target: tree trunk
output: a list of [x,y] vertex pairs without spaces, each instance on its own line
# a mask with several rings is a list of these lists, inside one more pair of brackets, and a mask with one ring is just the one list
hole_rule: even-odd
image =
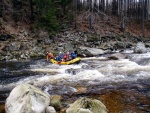
[[145,34],[145,31],[144,33],[145,30],[144,31],[145,28],[145,22],[144,24],[145,20],[144,22],[145,18],[145,12],[144,11],[145,7],[144,9],[145,4],[144,0],[142,2],[142,34],[144,38]]
[[123,0],[122,3],[121,18],[121,31],[124,32],[125,30],[125,1]]
[[33,1],[31,0],[29,0],[30,6],[30,16],[32,22],[33,19]]
[[112,15],[117,15],[117,11],[118,7],[117,2],[118,1],[114,0],[112,2]]
[[89,0],[89,8],[90,12],[89,19],[89,29],[93,28],[92,27],[92,16],[91,18],[92,14],[92,0]]
[[3,5],[3,0],[0,0],[0,17],[2,17],[3,11],[3,7],[4,3]]
[[148,13],[148,19],[150,19],[150,1],[149,0],[147,1],[148,3],[148,9],[147,7]]
[[102,0],[102,9],[105,13],[105,0]]
[[77,0],[73,0],[73,13],[75,25],[75,30],[77,27]]

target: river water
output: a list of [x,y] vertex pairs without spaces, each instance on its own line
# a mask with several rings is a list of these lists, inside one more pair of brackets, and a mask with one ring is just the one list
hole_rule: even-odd
[[45,92],[51,95],[57,94],[58,95],[62,95],[64,103],[63,102],[64,106],[72,102],[76,99],[80,97],[84,97],[84,96],[101,100],[105,104],[109,111],[109,113],[150,113],[150,53],[139,54],[135,54],[130,51],[124,51],[124,53],[127,57],[127,59],[114,60],[110,60],[106,57],[109,55],[105,55],[97,57],[83,58],[79,64],[67,65],[56,65],[45,61],[45,59],[39,59],[28,61],[21,61],[23,62],[14,61],[0,62],[0,96],[1,102],[5,102],[6,97],[7,97],[12,89],[17,85],[23,83],[28,83],[40,88]]

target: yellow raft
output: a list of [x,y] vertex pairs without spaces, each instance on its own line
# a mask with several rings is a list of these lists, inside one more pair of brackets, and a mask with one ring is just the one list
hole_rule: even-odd
[[77,58],[66,61],[59,61],[59,62],[54,59],[50,59],[50,62],[54,64],[67,65],[77,63],[79,63],[81,59],[82,58],[78,57]]

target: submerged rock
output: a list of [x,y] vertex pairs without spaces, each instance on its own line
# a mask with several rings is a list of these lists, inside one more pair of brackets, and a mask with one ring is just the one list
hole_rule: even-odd
[[87,98],[81,98],[77,100],[72,104],[71,105],[66,111],[66,113],[107,113],[107,111],[106,107],[101,101],[94,99],[94,100]]
[[50,103],[50,99],[48,95],[43,92],[39,89],[34,87],[34,86],[27,84],[22,84],[18,86],[13,89],[10,94],[6,101],[5,107],[6,113],[45,113],[45,110],[47,106],[49,106]]
[[119,53],[115,53],[107,57],[110,59],[114,60],[125,59],[126,57],[126,55]]
[[70,69],[66,69],[65,72],[69,74],[75,75],[81,71],[79,69],[75,69],[71,68]]

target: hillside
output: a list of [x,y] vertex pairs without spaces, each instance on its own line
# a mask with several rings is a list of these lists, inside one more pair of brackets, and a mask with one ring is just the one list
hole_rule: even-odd
[[[105,20],[100,17],[97,16],[94,21],[92,25],[92,31],[98,34],[101,34],[101,36],[108,35],[106,34],[113,33],[123,33],[120,31],[120,27],[118,19],[115,17],[110,17],[109,16],[110,20]],[[7,15],[7,18],[0,18],[1,27],[0,28],[0,34],[16,34],[20,32],[22,30],[30,31],[32,24],[29,23],[24,20],[20,21],[16,23],[13,19],[12,17]],[[131,21],[128,21],[127,26],[125,32],[127,32],[137,36],[141,36],[142,34],[141,24],[133,20],[129,20]],[[76,30],[86,32],[84,31],[90,32],[91,30],[90,28],[89,30],[89,25],[87,20],[83,18],[83,16],[84,12],[80,14],[79,14],[77,18],[77,29],[74,30]],[[150,37],[150,28],[149,26],[150,22],[148,21],[146,21],[145,36],[146,37]],[[74,28],[74,24],[72,27]],[[35,28],[34,30],[36,30]]]
[[[107,16],[109,15],[103,16],[97,14],[99,13],[93,13],[92,16],[93,21],[92,24],[92,28],[93,32],[94,32],[101,35],[102,36],[109,35],[111,33],[119,34],[121,33],[122,35],[123,31],[122,33],[120,29],[120,21],[118,17],[114,16]],[[136,36],[142,36],[142,25],[141,21],[128,18],[126,22],[126,25],[125,32],[129,33]],[[89,25],[88,20],[87,18],[89,13],[87,15],[86,12],[81,12],[83,13],[78,14],[77,21],[77,26],[78,26],[77,28],[82,31],[91,31],[91,29],[89,29]],[[148,20],[146,20],[145,23],[145,37],[150,37],[150,21]]]
[[[76,25],[77,26],[75,29],[75,19],[69,18],[73,16],[70,9],[70,5],[66,5],[66,12],[54,12],[59,10],[62,8],[53,10],[54,9],[49,9],[50,12],[39,12],[40,14],[33,15],[35,19],[31,18],[30,11],[29,3],[25,2],[22,8],[21,12],[12,12],[14,8],[13,3],[9,1],[4,0],[6,9],[0,18],[0,48],[1,60],[7,60],[15,58],[20,57],[24,59],[28,59],[35,56],[44,56],[46,51],[50,51],[57,52],[62,49],[64,44],[70,44],[90,47],[94,47],[104,49],[108,49],[113,50],[118,48],[122,49],[133,46],[139,41],[145,41],[150,40],[150,22],[145,20],[145,37],[142,37],[142,31],[141,22],[129,19],[127,19],[125,32],[121,32],[120,27],[120,21],[117,17],[110,15],[100,15],[95,12],[91,14],[92,20],[92,24],[90,29],[89,26],[89,22],[88,18],[89,14],[85,11],[81,11],[77,12]],[[38,7],[33,10],[37,11]],[[147,46],[149,47],[149,43]]]
[[[121,29],[120,31],[121,20],[119,16],[112,16],[114,15],[108,13],[106,14],[102,12],[100,11],[102,10],[95,11],[94,9],[93,13],[89,12],[89,10],[83,8],[82,11],[80,5],[78,6],[79,8],[80,9],[76,12],[72,12],[76,10],[71,8],[73,7],[71,2],[63,1],[56,3],[58,2],[50,2],[42,1],[44,2],[32,1],[22,1],[10,0],[12,1],[3,0],[2,4],[3,8],[1,9],[0,22],[0,34],[16,34],[20,32],[21,30],[30,31],[35,31],[40,28],[41,29],[45,29],[50,33],[48,34],[53,34],[53,32],[61,30],[65,27],[68,26],[74,28],[75,28],[75,21],[77,24],[76,23],[77,28],[74,30],[85,32],[91,32],[91,31],[102,36],[108,35],[112,33],[117,33],[115,34],[121,33],[122,35]],[[137,20],[129,18],[124,18],[126,19],[125,28],[125,32],[138,36],[142,36],[142,20]],[[145,37],[150,37],[150,22],[149,20],[145,20],[145,28],[144,33]],[[89,16],[91,16],[92,26],[91,24],[92,28],[90,29],[89,29]],[[78,15],[75,19],[75,13]],[[51,6],[52,7],[47,7],[47,6]],[[66,26],[61,26],[64,25]]]

